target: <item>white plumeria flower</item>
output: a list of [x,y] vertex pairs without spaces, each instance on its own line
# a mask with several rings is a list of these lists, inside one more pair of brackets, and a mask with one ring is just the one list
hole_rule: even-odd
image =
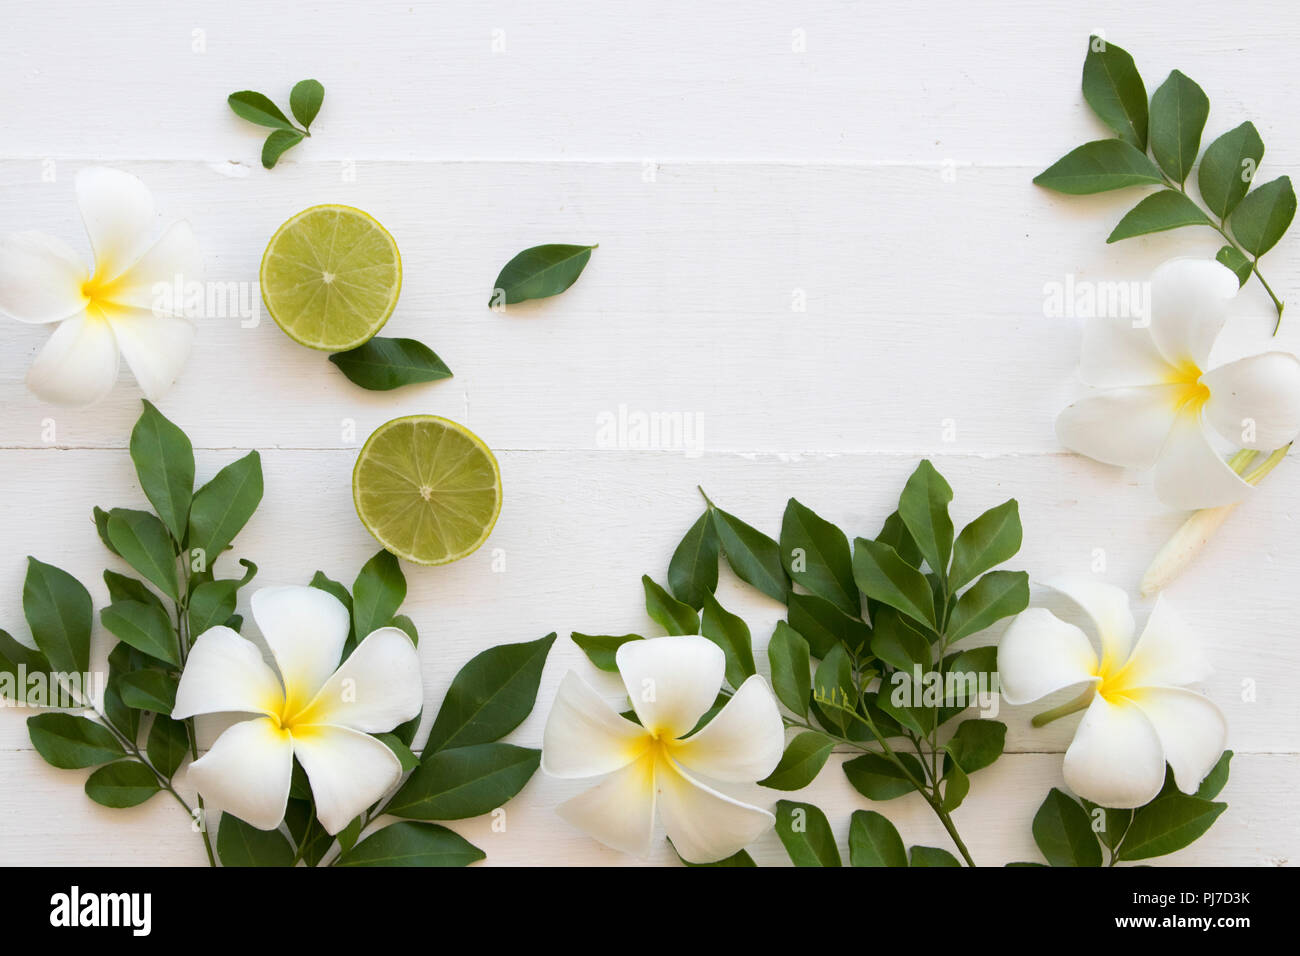
[[775,822],[771,812],[733,799],[702,783],[693,773],[724,782],[755,782],[768,776],[780,761],[784,744],[783,724],[774,697],[762,677],[750,676],[704,729],[690,733],[715,700],[725,672],[725,656],[718,646],[702,636],[674,636],[628,642],[617,648],[616,662],[640,724],[622,717],[571,670],[562,681],[544,732],[542,765],[548,774],[566,779],[609,775],[600,785],[562,804],[557,811],[564,819],[613,849],[645,857],[651,850],[657,809],[677,853],[691,863],[717,862],[741,850]]
[[418,655],[409,637],[397,627],[383,627],[369,634],[340,666],[349,627],[349,612],[337,598],[312,587],[276,587],[257,590],[251,601],[252,613],[275,660],[280,676],[266,663],[257,647],[226,626],[213,627],[199,636],[189,654],[176,695],[173,719],[227,711],[260,715],[233,725],[219,736],[208,753],[189,766],[189,781],[205,798],[257,828],[274,829],[284,817],[295,756],[310,781],[319,821],[334,835],[399,781],[402,771],[398,758],[384,743],[370,735],[389,731],[420,713],[423,697]]
[[117,170],[97,167],[80,170],[75,179],[76,196],[94,255],[94,271],[89,271],[74,250],[58,239],[31,232],[12,234],[0,240],[0,311],[26,323],[59,323],[36,358],[27,377],[27,385],[38,397],[56,404],[78,406],[93,404],[108,394],[118,378],[119,356],[123,355],[147,398],[156,400],[171,386],[187,359],[195,332],[191,323],[178,313],[184,302],[160,300],[156,289],[160,283],[169,288],[199,275],[200,257],[190,225],[180,220],[150,244],[156,211],[150,192],[137,177]]
[[1097,629],[1102,651],[1100,659],[1082,630],[1041,608],[1030,608],[1015,617],[998,647],[998,667],[1003,697],[1013,705],[1031,702],[1068,687],[1087,684],[1081,697],[1043,716],[1049,720],[1087,707],[1064,758],[1064,780],[1076,794],[1101,806],[1122,809],[1145,805],[1161,791],[1167,762],[1181,791],[1193,793],[1225,749],[1227,730],[1225,716],[1211,700],[1185,687],[1204,680],[1212,670],[1182,623],[1163,598],[1159,598],[1137,643],[1133,645],[1135,625],[1124,590],[1085,577],[1071,577],[1048,583],[1083,608]]
[[1159,266],[1151,276],[1149,324],[1136,327],[1130,318],[1092,318],[1085,328],[1079,375],[1089,385],[1105,390],[1068,406],[1056,420],[1057,437],[1069,448],[1107,464],[1154,470],[1156,494],[1170,507],[1189,510],[1227,505],[1241,500],[1250,488],[1211,444],[1211,429],[1234,447],[1271,450],[1286,445],[1300,433],[1300,360],[1288,352],[1265,352],[1206,370],[1209,355],[1240,285],[1234,273],[1214,260],[1174,259]]

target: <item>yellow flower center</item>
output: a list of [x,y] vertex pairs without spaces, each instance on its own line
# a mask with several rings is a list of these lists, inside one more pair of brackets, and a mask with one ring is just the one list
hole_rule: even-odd
[[82,285],[81,290],[82,295],[87,299],[86,310],[90,315],[103,319],[107,317],[108,311],[114,307],[114,300],[120,276],[110,279],[95,275],[86,280]]
[[1178,386],[1174,394],[1174,404],[1179,411],[1198,412],[1211,396],[1210,389],[1201,380],[1203,373],[1195,363],[1186,361],[1171,372],[1167,379],[1169,384]]

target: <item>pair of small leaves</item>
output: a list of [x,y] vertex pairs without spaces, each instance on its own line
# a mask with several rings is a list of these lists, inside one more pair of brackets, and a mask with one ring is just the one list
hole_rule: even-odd
[[549,297],[563,292],[574,284],[585,268],[596,245],[545,244],[526,249],[514,256],[500,271],[488,303],[489,308],[496,309],[528,300]]
[[312,78],[297,83],[291,92],[290,107],[301,128],[296,127],[268,97],[255,91],[242,91],[231,94],[227,102],[234,113],[251,122],[273,130],[263,145],[262,164],[267,169],[273,168],[284,153],[310,135],[309,129],[323,103],[324,91],[322,84]]

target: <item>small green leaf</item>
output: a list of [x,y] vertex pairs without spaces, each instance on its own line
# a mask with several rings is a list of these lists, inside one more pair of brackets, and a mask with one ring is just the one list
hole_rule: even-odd
[[180,600],[176,570],[176,547],[166,526],[153,514],[137,510],[115,508],[110,511],[108,533],[116,551],[139,573],[173,600]]
[[825,764],[835,745],[835,739],[815,731],[804,731],[797,735],[787,746],[777,766],[768,777],[758,782],[762,786],[784,791],[799,790],[811,783]]
[[780,540],[781,558],[790,577],[813,593],[833,603],[841,610],[853,616],[861,615],[861,598],[853,578],[851,555],[848,540],[844,532],[791,497],[784,512]]
[[108,512],[103,509],[95,506],[92,513],[98,535],[106,548],[112,553],[116,555],[117,553],[108,536],[107,527],[109,516]]
[[1161,796],[1137,810],[1119,851],[1123,861],[1134,861],[1166,855],[1189,845],[1206,832],[1221,813],[1227,809],[1227,804],[1181,793],[1176,791]]
[[714,525],[707,509],[687,532],[673,553],[668,570],[668,584],[676,598],[698,610],[703,607],[705,595],[715,592],[718,582],[720,545]]
[[1033,839],[1051,866],[1074,866],[1099,867],[1102,863],[1102,853],[1088,815],[1084,808],[1057,788],[1053,788],[1036,813],[1032,825]]
[[375,337],[359,347],[330,355],[329,359],[355,384],[370,390],[385,391],[412,384],[425,383],[452,377],[451,371],[433,351],[420,342],[412,339]]
[[310,586],[326,592],[338,599],[348,609],[350,621],[350,629],[346,647],[355,646],[356,640],[352,596],[344,585],[330,578],[321,571],[316,571],[309,582]]
[[1201,195],[1207,207],[1222,219],[1228,217],[1246,194],[1265,152],[1264,144],[1253,124],[1247,121],[1217,138],[1206,149],[1198,169],[1198,183]]
[[908,867],[907,854],[902,839],[891,822],[878,812],[866,810],[856,810],[850,818],[849,843],[850,864],[854,867]]
[[964,527],[954,543],[949,585],[952,590],[956,591],[983,573],[1014,556],[1021,548],[1023,533],[1016,499],[1009,500],[985,512]]
[[895,608],[912,618],[932,628],[936,625],[933,595],[928,582],[921,571],[905,563],[896,551],[888,545],[858,537],[854,543],[853,564],[855,579],[859,587],[868,597]]
[[949,852],[940,848],[917,845],[912,847],[910,851],[910,867],[961,867],[960,862]]
[[1213,223],[1189,197],[1182,193],[1172,190],[1163,190],[1144,198],[1123,217],[1105,241],[1110,243],[1137,236],[1196,225],[1214,227]]
[[791,592],[787,597],[789,625],[806,638],[814,657],[822,658],[836,646],[841,645],[854,652],[861,651],[870,641],[871,629],[862,621],[849,616],[829,601],[816,595]]
[[217,852],[224,867],[289,867],[293,865],[295,853],[293,847],[279,830],[261,830],[228,813],[221,815],[217,838]]
[[131,741],[135,742],[138,738],[140,723],[140,711],[130,708],[121,698],[121,682],[124,675],[134,670],[135,659],[144,656],[120,641],[109,654],[107,660],[109,667],[104,691],[103,708],[106,719]]
[[[914,791],[914,786],[906,774],[887,757],[877,753],[868,753],[847,762],[843,765],[843,770],[851,785],[861,794],[871,800],[882,801],[893,799]],[[916,780],[924,780],[924,772],[919,762],[911,754],[897,753],[899,760]]]
[[756,673],[749,628],[741,618],[725,610],[712,594],[708,593],[705,601],[700,632],[723,650],[726,658],[726,680],[734,688],[738,688],[749,677]]
[[643,639],[640,635],[630,634],[618,636],[590,635],[573,632],[571,638],[587,656],[595,666],[601,670],[613,673],[617,673],[616,654],[619,647],[628,642]]
[[90,775],[84,786],[87,796],[97,803],[110,808],[128,808],[142,804],[161,789],[154,774],[142,763],[132,760],[112,763],[100,768]]
[[1061,193],[1076,195],[1093,194],[1138,185],[1163,185],[1163,179],[1159,170],[1146,155],[1128,143],[1114,139],[1090,142],[1075,149],[1033,179],[1034,183]]
[[153,669],[144,669],[131,672],[123,675],[119,687],[122,699],[128,707],[170,715],[174,706],[177,680],[165,672]]
[[175,631],[166,613],[155,605],[126,600],[109,605],[101,611],[101,621],[107,629],[125,643],[155,658],[180,667],[180,657]]
[[771,597],[784,603],[791,587],[782,562],[780,547],[774,540],[736,517],[711,505],[710,511],[723,553],[730,567],[742,580]]
[[983,719],[970,719],[962,722],[944,747],[947,754],[946,762],[954,761],[969,775],[992,764],[1003,754],[1007,726],[999,721]]
[[1235,246],[1225,245],[1219,249],[1215,257],[1217,261],[1231,269],[1237,277],[1239,282],[1239,287],[1244,286],[1250,277],[1253,269],[1253,262],[1239,251]]
[[108,589],[111,603],[115,603],[123,600],[131,600],[156,606],[160,609],[165,610],[165,606],[159,597],[142,582],[138,580],[111,570],[104,570],[103,578]]
[[908,565],[919,568],[922,562],[922,555],[897,510],[886,518],[879,533],[873,540],[892,547]]
[[399,737],[396,733],[388,732],[373,735],[383,743],[398,757],[402,772],[407,773],[419,766],[419,758],[410,749],[407,743]]
[[352,616],[356,639],[358,643],[374,631],[389,624],[405,599],[407,592],[407,583],[397,558],[387,550],[380,550],[365,563],[355,579],[352,590]]
[[568,289],[579,277],[589,261],[591,253],[597,246],[549,244],[529,248],[514,256],[503,268],[497,278],[488,307],[498,307],[556,295]]
[[1174,70],[1152,95],[1150,107],[1150,147],[1158,165],[1174,182],[1181,185],[1186,179],[1199,153],[1201,137],[1209,112],[1209,100],[1199,85],[1178,70]]
[[144,400],[144,409],[131,434],[130,452],[142,490],[177,543],[184,539],[194,482],[195,466],[191,442],[181,429],[161,414],[153,404]]
[[806,717],[811,689],[811,668],[809,646],[800,634],[784,621],[779,621],[768,645],[768,652],[773,688],[777,697],[787,708],[800,717]]
[[0,674],[9,679],[0,681],[0,697],[20,703],[39,705],[44,695],[45,688],[54,687],[52,674],[41,688],[25,683],[32,675],[47,674],[51,669],[48,661],[42,653],[19,642],[0,628]]
[[870,646],[874,656],[897,670],[910,674],[917,665],[925,671],[929,668],[931,661],[931,645],[927,638],[909,625],[898,612],[891,608],[882,608],[874,620],[875,627]]
[[909,478],[900,496],[898,514],[932,570],[945,580],[952,549],[954,529],[947,507],[953,496],[952,488],[927,459],[923,459]]
[[486,857],[483,852],[451,830],[436,824],[419,822],[398,822],[380,829],[341,855],[336,862],[337,866],[430,867],[466,866]]
[[1095,35],[1089,37],[1089,46],[1083,70],[1082,88],[1085,99],[1102,121],[1118,134],[1120,139],[1142,151],[1146,150],[1148,139],[1148,100],[1144,84],[1132,58],[1125,50]]
[[541,751],[502,743],[489,743],[438,751],[423,760],[387,805],[387,812],[400,817],[422,820],[459,820],[488,813],[502,806],[522,790],[539,766]]
[[261,161],[264,168],[271,169],[275,167],[284,152],[297,145],[303,140],[304,134],[296,130],[274,130],[264,142],[261,154]]
[[824,813],[815,805],[784,800],[779,800],[776,807],[776,831],[791,860],[796,867],[841,867],[841,859],[832,831]]
[[228,100],[229,107],[240,117],[261,126],[285,130],[294,130],[293,125],[275,104],[263,94],[253,91],[240,91],[229,95]]
[[970,786],[969,778],[965,771],[956,763],[948,762],[946,770],[942,777],[943,785],[941,807],[944,811],[950,813],[959,807],[969,792]]
[[45,713],[27,718],[28,732],[35,750],[52,766],[62,769],[78,769],[101,765],[125,756],[125,752],[115,736],[103,725],[87,718],[65,713]]
[[316,117],[323,102],[324,92],[323,84],[314,79],[305,79],[296,84],[291,91],[290,104],[292,113],[304,129],[308,129]]
[[642,581],[645,597],[647,614],[670,635],[682,635],[699,634],[700,620],[694,609],[688,605],[675,599],[647,575],[643,575]]
[[91,598],[84,586],[67,572],[29,556],[28,567],[23,587],[23,610],[37,648],[48,661],[52,671],[83,674],[89,670],[90,642],[93,614]]
[[147,740],[146,753],[151,764],[166,778],[172,778],[189,753],[189,735],[185,724],[160,713],[154,717]]
[[243,579],[222,579],[206,581],[195,587],[190,597],[187,611],[189,622],[189,632],[192,638],[196,638],[210,628],[224,624],[235,611],[238,590],[247,584],[257,572],[257,566],[246,559],[241,559],[239,563],[245,567],[246,573]]
[[961,596],[949,620],[948,635],[950,641],[955,641],[987,628],[997,621],[1018,613],[1029,605],[1029,585],[1027,572],[993,571],[985,574]]
[[216,560],[252,516],[261,500],[263,492],[263,479],[259,452],[254,451],[224,467],[207,483],[196,492],[191,507],[188,542],[190,548],[202,550],[206,567],[211,568]]
[[1297,202],[1289,177],[1283,176],[1262,185],[1249,192],[1233,212],[1231,218],[1231,229],[1241,247],[1258,258],[1271,249],[1281,238],[1288,228],[1295,214]]
[[1230,769],[1230,764],[1234,751],[1226,750],[1203,780],[1197,790],[1194,796],[1211,801],[1218,796],[1228,781]]

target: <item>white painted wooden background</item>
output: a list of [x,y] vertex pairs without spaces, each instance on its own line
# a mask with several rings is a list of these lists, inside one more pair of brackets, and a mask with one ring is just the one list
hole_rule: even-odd
[[[1214,253],[1214,234],[1188,231],[1106,246],[1102,240],[1138,193],[1067,199],[1032,187],[1031,177],[1074,145],[1106,134],[1082,103],[1078,80],[1088,33],[1099,30],[1134,54],[1151,89],[1175,66],[1199,81],[1213,102],[1205,141],[1249,117],[1264,136],[1268,178],[1300,168],[1300,74],[1292,68],[1300,22],[1289,0],[1211,7],[1171,3],[939,4],[908,18],[886,5],[826,2],[496,3],[26,3],[4,0],[0,52],[0,230],[45,230],[85,248],[71,182],[78,167],[108,162],[144,177],[165,221],[190,218],[203,246],[208,279],[255,285],[261,252],[277,224],[308,205],[338,201],[366,208],[393,232],[405,260],[404,292],[386,332],[429,342],[456,372],[453,380],[382,395],[360,390],[265,319],[252,329],[229,317],[204,320],[188,369],[160,407],[194,438],[201,481],[247,448],[262,451],[267,494],[235,550],[261,564],[257,584],[306,582],[316,568],[348,582],[375,546],[352,512],[349,475],[359,444],[382,421],[424,411],[462,420],[499,452],[506,504],[488,547],[452,567],[406,569],[432,710],[458,667],[481,648],[559,631],[533,716],[510,739],[535,746],[558,679],[573,666],[616,698],[617,681],[594,671],[568,639],[569,631],[654,633],[642,609],[640,574],[663,578],[672,548],[700,510],[698,483],[720,504],[774,535],[790,494],[855,533],[874,534],[919,456],[930,455],[954,486],[961,521],[1012,495],[1019,499],[1027,535],[1018,564],[1037,578],[1087,567],[1104,548],[1108,579],[1134,592],[1147,561],[1182,518],[1158,505],[1148,479],[1065,454],[1053,437],[1052,418],[1074,393],[1080,322],[1044,316],[1044,284],[1077,279],[1139,279],[1167,255]],[[1300,654],[1295,629],[1300,471],[1286,461],[1168,592],[1212,649],[1219,670],[1207,688],[1230,718],[1234,764],[1225,813],[1207,836],[1166,863],[1284,864],[1300,854],[1292,797],[1300,784]],[[108,401],[84,412],[48,408],[26,392],[22,377],[48,332],[6,321],[0,328],[0,485],[3,489],[0,625],[24,635],[19,592],[29,552],[79,575],[103,606],[102,568],[115,566],[89,522],[91,507],[143,504],[125,447],[140,402],[127,375]],[[163,796],[129,812],[98,808],[81,793],[85,773],[52,770],[31,750],[21,710],[0,710],[0,863],[203,863],[203,849],[176,806]],[[1029,708],[1007,709],[1008,755],[980,775],[955,819],[980,864],[1035,858],[1029,821],[1059,770],[1075,719],[1032,730]],[[635,863],[566,828],[551,808],[581,787],[538,775],[511,805],[505,834],[478,820],[456,825],[498,864]],[[484,307],[497,270],[517,250],[542,242],[601,243],[581,281],[561,297],[496,314]],[[292,83],[313,75],[327,91],[312,137],[268,173],[257,163],[262,134],[226,109],[227,93],[252,86],[285,103]],[[603,447],[596,422],[625,405],[630,412],[691,412],[702,424],[700,453]],[[1254,282],[1243,291],[1224,353],[1264,343],[1273,314]],[[832,766],[800,797],[824,806],[843,842],[851,810],[868,805]],[[781,609],[723,571],[722,603],[746,615],[761,649]],[[913,796],[881,806],[911,843],[949,844],[927,809]],[[1300,302],[1300,241],[1293,234],[1264,260],[1278,294]],[[753,848],[761,864],[785,860],[771,834]],[[1300,343],[1300,304],[1279,341]],[[492,571],[491,549],[505,552],[505,572]]]

